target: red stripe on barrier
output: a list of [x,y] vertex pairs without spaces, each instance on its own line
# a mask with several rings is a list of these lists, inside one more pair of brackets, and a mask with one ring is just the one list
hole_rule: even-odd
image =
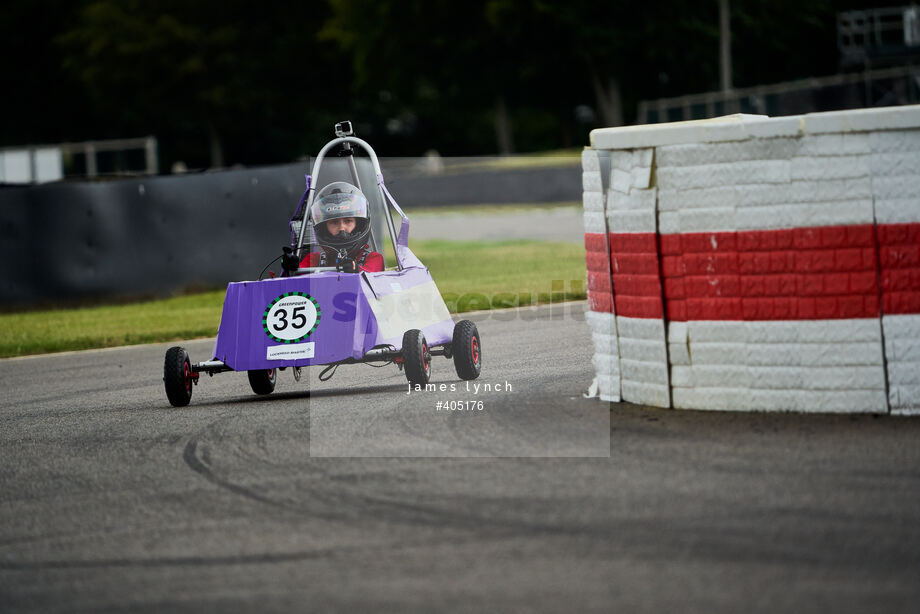
[[879,249],[882,310],[884,314],[920,314],[920,223],[911,224],[889,224],[877,226],[876,233]]
[[657,236],[653,233],[611,233],[609,237],[614,303],[617,316],[661,319],[664,314],[662,298]]
[[607,249],[607,244],[605,235],[602,233],[585,233],[585,248],[587,252],[602,252],[606,253]]
[[[611,233],[610,240],[614,298],[617,315],[645,318],[662,318],[665,311],[670,320],[791,320],[865,318],[878,317],[880,310],[886,314],[920,313],[920,223],[907,224],[842,226],[757,231],[671,234],[658,237],[653,233]],[[661,306],[662,288],[666,307]]]

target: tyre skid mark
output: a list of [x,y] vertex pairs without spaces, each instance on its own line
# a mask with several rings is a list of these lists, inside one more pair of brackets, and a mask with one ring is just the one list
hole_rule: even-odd
[[213,556],[163,557],[147,559],[116,558],[108,559],[84,560],[7,561],[0,561],[0,570],[21,571],[52,569],[82,569],[118,567],[149,568],[183,566],[229,566],[245,564],[273,564],[330,558],[337,552],[334,548],[307,552],[270,553]]
[[[390,521],[443,528],[450,527],[461,530],[492,531],[495,537],[527,534],[594,535],[604,531],[595,527],[566,527],[551,523],[521,521],[478,514],[455,514],[450,502],[453,498],[441,496],[445,504],[398,500],[379,494],[368,494],[361,488],[334,488],[341,485],[329,471],[325,470],[320,462],[310,462],[309,469],[320,478],[312,481],[301,492],[307,499],[289,500],[274,498],[219,476],[212,470],[210,446],[203,442],[209,434],[223,440],[221,428],[236,416],[227,415],[211,423],[190,439],[183,451],[183,459],[191,469],[215,485],[247,499],[314,519],[335,522],[362,522],[369,517],[376,519],[384,518]],[[310,459],[317,461],[330,459]]]

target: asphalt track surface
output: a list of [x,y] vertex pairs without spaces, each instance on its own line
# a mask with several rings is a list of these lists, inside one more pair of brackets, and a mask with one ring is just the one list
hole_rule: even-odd
[[[589,334],[576,305],[475,316],[483,336],[484,382],[509,383],[512,391],[456,394],[464,400],[484,400],[484,410],[437,412],[437,393],[411,393],[396,368],[342,367],[330,382],[319,383],[316,368],[299,384],[285,371],[275,395],[254,397],[243,374],[226,373],[202,380],[188,408],[169,407],[160,382],[165,344],[0,361],[0,611],[617,611],[915,611],[920,594],[920,420],[910,418],[689,412],[607,404],[580,396],[591,383]],[[435,359],[433,382],[458,382],[446,359]],[[207,358],[212,340],[187,342],[194,360]]]

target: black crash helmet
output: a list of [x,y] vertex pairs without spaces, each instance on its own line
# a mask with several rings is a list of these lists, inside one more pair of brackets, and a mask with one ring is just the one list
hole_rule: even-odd
[[[367,199],[357,187],[347,182],[333,182],[322,188],[318,193],[311,207],[311,217],[318,243],[322,246],[350,253],[369,242],[370,230]],[[349,233],[342,231],[333,236],[328,232],[325,222],[330,220],[347,217],[354,217],[356,222],[355,229]]]

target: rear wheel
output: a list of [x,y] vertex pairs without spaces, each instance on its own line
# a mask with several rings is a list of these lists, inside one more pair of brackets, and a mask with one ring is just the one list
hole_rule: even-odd
[[405,332],[403,339],[402,350],[406,377],[410,384],[425,385],[429,382],[431,370],[431,354],[423,333],[416,328]]
[[164,382],[166,394],[169,401],[175,407],[187,406],[190,402],[192,394],[193,375],[188,354],[184,348],[175,345],[167,351],[164,363]]
[[266,370],[251,370],[247,372],[250,385],[254,393],[261,395],[267,395],[274,391],[277,379],[277,373],[276,369],[268,369]]
[[472,321],[462,320],[455,325],[451,346],[455,368],[459,377],[464,380],[472,380],[479,377],[481,370],[481,343],[477,327]]

